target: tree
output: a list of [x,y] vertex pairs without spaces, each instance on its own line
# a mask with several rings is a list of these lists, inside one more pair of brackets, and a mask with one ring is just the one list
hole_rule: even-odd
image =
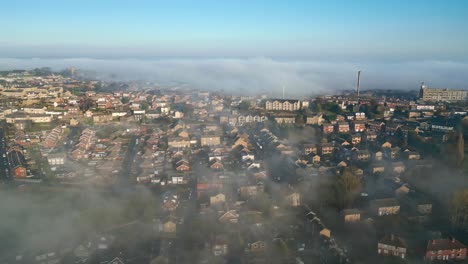
[[351,206],[355,199],[359,194],[362,188],[361,181],[360,177],[352,173],[349,169],[345,169],[342,174],[335,183],[334,187],[337,205],[342,209]]
[[468,222],[468,189],[464,189],[454,193],[450,201],[450,219],[453,226],[462,228],[467,226]]
[[458,136],[456,148],[456,155],[457,165],[460,166],[462,165],[464,158],[464,139],[463,134],[460,129]]
[[396,145],[401,145],[406,147],[407,146],[407,142],[406,137],[404,133],[401,128],[398,128],[395,133],[394,138],[394,140]]
[[128,104],[130,102],[130,98],[128,97],[123,97],[121,100],[122,104]]
[[169,262],[167,258],[162,256],[160,256],[156,257],[156,258],[152,260],[150,264],[168,264]]
[[239,105],[239,107],[238,105],[240,111],[248,111],[250,109],[251,105],[252,104],[248,101],[242,101]]
[[50,67],[43,67],[41,68],[36,68],[33,70],[33,74],[37,76],[48,76],[52,74],[52,71]]
[[299,113],[296,117],[295,120],[296,125],[299,126],[303,126],[305,123],[305,117],[304,115]]
[[328,111],[329,111],[335,114],[341,114],[342,110],[340,106],[338,104],[332,103],[334,104],[329,104],[328,107]]
[[271,201],[267,194],[262,192],[258,193],[247,201],[247,204],[251,209],[260,211],[265,215],[270,215],[271,205]]
[[149,104],[146,102],[142,102],[141,105],[142,110],[148,110],[149,108]]
[[271,259],[272,263],[287,263],[287,262],[289,255],[289,251],[288,247],[284,241],[283,239],[277,239],[273,241],[273,244],[271,248],[270,254],[272,257]]

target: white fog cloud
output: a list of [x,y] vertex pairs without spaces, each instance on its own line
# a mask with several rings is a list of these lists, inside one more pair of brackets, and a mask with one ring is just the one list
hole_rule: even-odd
[[351,89],[355,87],[357,70],[362,70],[362,89],[417,89],[421,81],[426,81],[430,87],[465,88],[468,81],[468,63],[449,61],[418,61],[377,63],[373,62],[365,63],[330,61],[289,61],[266,58],[234,59],[154,59],[150,60],[134,59],[102,59],[80,58],[49,59],[37,58],[29,59],[3,58],[0,62],[0,70],[15,69],[29,69],[37,67],[51,67],[58,70],[71,66],[80,69],[94,71],[104,78],[110,78],[111,74],[122,80],[144,80],[155,81],[163,84],[176,82],[185,83],[193,87],[202,89],[231,91],[238,93],[264,93],[274,96],[280,96],[283,84],[287,87],[287,93],[292,96],[299,95],[308,95],[346,89]]

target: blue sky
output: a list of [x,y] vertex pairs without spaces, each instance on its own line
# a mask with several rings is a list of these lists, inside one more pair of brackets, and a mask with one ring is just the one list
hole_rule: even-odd
[[0,57],[56,57],[143,57],[147,56],[182,57],[247,57],[361,59],[395,59],[468,60],[468,1],[460,0],[442,1],[421,0],[401,1],[335,0],[323,1],[301,0],[278,1],[270,0],[178,0],[150,1],[134,0],[130,1],[106,0],[59,1],[16,0],[2,2],[0,21],[2,28],[0,40]]

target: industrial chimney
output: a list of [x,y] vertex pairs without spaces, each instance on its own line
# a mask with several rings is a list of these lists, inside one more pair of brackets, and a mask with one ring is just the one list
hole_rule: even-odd
[[356,90],[357,96],[359,99],[360,93],[360,76],[361,72],[359,69],[357,79],[357,85]]

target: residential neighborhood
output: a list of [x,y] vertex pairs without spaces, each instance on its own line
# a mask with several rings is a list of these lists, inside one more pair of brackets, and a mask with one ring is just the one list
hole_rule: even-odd
[[[465,262],[468,242],[468,164],[465,158],[465,139],[468,135],[466,92],[452,94],[443,89],[430,90],[425,83],[409,92],[367,90],[357,94],[353,91],[295,99],[279,99],[266,96],[235,96],[221,92],[190,89],[138,82],[109,82],[81,77],[73,68],[59,74],[43,69],[39,71],[13,71],[1,73],[0,82],[1,155],[0,162],[1,191],[18,198],[18,208],[28,212],[18,224],[28,228],[26,234],[12,232],[15,243],[4,244],[0,252],[0,263],[391,263]],[[21,203],[23,196],[37,197],[34,204]],[[37,219],[41,227],[33,227],[26,219]],[[7,212],[14,216],[21,214],[13,207]],[[48,221],[54,225],[57,231],[52,231]]]

